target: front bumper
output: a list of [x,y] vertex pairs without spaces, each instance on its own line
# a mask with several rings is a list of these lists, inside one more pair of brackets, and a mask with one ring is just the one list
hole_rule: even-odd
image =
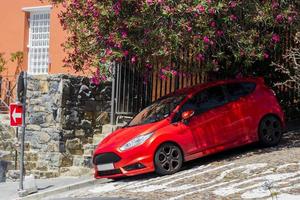
[[[144,150],[134,149],[136,150],[129,150],[124,152],[120,152],[96,151],[93,160],[95,172],[94,177],[97,178],[114,178],[128,176],[132,176],[145,173],[152,172],[154,171],[153,158],[152,154]],[[113,163],[113,169],[103,170],[99,170],[97,166],[100,165],[110,164]]]

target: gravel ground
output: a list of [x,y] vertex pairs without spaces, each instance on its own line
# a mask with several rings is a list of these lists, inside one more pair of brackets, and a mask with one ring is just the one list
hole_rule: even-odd
[[47,198],[48,199],[73,198],[81,198],[112,197],[116,198],[152,200],[165,199],[173,200],[180,199],[212,199],[216,200],[221,199],[269,199],[300,200],[300,131],[288,131],[284,136],[279,146],[271,148],[261,148],[257,145],[251,145],[210,156],[192,161],[185,164],[183,170],[176,174],[168,176],[159,177],[154,174],[150,174],[127,178],[116,181],[110,181],[91,187],[84,188],[66,193]]

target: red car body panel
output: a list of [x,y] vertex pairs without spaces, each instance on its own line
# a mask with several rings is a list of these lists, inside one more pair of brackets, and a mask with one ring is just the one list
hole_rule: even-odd
[[[276,115],[282,123],[283,128],[285,125],[284,114],[278,103],[276,98],[271,90],[264,85],[263,79],[247,78],[249,79],[230,80],[213,82],[179,90],[167,96],[175,95],[186,94],[186,98],[180,103],[168,117],[160,121],[152,123],[119,129],[108,136],[99,144],[94,153],[94,158],[98,155],[110,152],[120,157],[119,161],[113,163],[115,169],[119,169],[118,173],[106,174],[99,174],[96,164],[95,167],[95,178],[114,178],[122,176],[130,176],[155,171],[154,159],[154,155],[159,146],[166,142],[172,142],[177,144],[182,150],[184,157],[184,161],[195,159],[207,155],[258,141],[258,129],[261,119],[265,116],[271,114]],[[238,83],[241,82],[251,82],[256,83],[256,87],[254,91],[249,94],[229,103],[192,117],[187,125],[181,121],[172,123],[172,119],[184,103],[194,95],[203,89],[218,85],[222,85],[230,83]],[[120,147],[132,139],[140,135],[149,133],[153,132],[152,136],[142,144],[124,151],[120,151]],[[144,167],[140,169],[126,170],[125,167],[136,163],[141,163]]]

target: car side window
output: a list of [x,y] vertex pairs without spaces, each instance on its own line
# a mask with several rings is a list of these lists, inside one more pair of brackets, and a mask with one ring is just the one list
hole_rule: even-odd
[[226,99],[224,94],[222,86],[216,86],[204,90],[200,92],[194,96],[188,101],[183,105],[182,110],[184,111],[192,109],[195,110],[195,114],[199,114],[214,108],[225,104],[226,103]]
[[227,92],[229,96],[230,97],[228,97],[230,101],[234,101],[238,99],[243,96],[245,96],[249,94],[255,90],[256,84],[251,82],[245,82],[241,83],[231,83],[226,85]]

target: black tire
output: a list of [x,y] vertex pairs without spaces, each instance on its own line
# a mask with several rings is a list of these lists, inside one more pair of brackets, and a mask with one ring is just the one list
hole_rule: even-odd
[[259,136],[260,142],[263,146],[268,147],[274,146],[278,144],[280,141],[282,137],[283,132],[282,129],[282,125],[280,121],[277,117],[270,115],[263,118],[260,123],[259,130]]
[[176,145],[172,143],[164,143],[156,150],[154,161],[156,173],[160,175],[168,175],[173,174],[179,171],[181,168],[183,161],[183,156],[181,151],[179,147]]

